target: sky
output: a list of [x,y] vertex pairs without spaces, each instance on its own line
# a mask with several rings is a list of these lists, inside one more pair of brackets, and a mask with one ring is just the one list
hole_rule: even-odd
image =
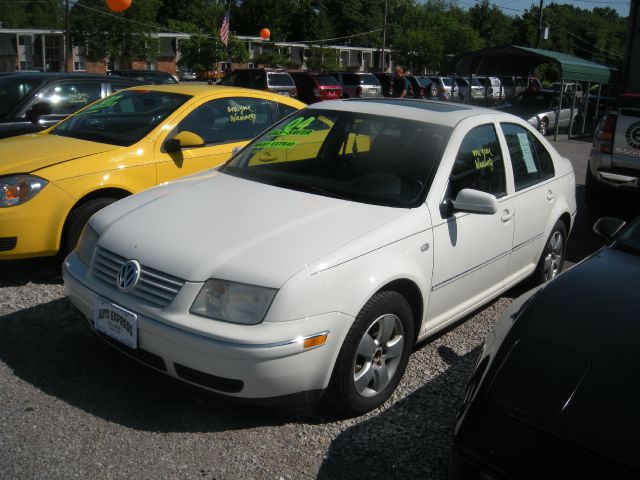
[[[544,0],[544,6],[553,3],[570,4],[579,8],[590,10],[596,7],[609,7],[617,11],[620,16],[627,17],[629,13],[630,1],[620,0],[605,0],[601,1],[595,0],[575,0],[571,1],[559,0]],[[530,8],[532,4],[539,5],[539,0],[492,0],[490,3],[502,9],[505,14],[514,15],[519,15],[526,9]],[[458,0],[458,4],[463,8],[472,6],[476,3],[475,0]]]

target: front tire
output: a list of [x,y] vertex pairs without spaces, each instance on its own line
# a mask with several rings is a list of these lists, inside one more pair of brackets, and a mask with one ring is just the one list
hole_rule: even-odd
[[548,119],[544,118],[540,121],[539,128],[539,132],[542,134],[540,135],[546,136],[548,133]]
[[533,276],[537,284],[542,284],[551,280],[561,273],[563,267],[566,251],[567,232],[563,221],[558,220],[554,226],[546,243]]
[[414,323],[412,310],[404,297],[395,291],[384,291],[376,294],[366,303],[356,318],[346,337],[333,370],[332,376],[323,400],[348,416],[360,415],[372,410],[381,405],[388,399],[396,388],[405,371],[414,341]]
[[115,202],[115,198],[96,198],[88,201],[79,205],[72,210],[67,219],[65,227],[65,233],[62,240],[60,248],[60,254],[61,258],[66,257],[70,252],[74,250],[78,242],[81,233],[85,225],[91,216],[98,211]]

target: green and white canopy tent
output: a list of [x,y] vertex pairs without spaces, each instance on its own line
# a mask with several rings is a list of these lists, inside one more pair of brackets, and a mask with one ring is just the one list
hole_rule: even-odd
[[[537,66],[546,63],[551,63],[555,64],[560,73],[562,85],[560,92],[561,102],[566,82],[586,82],[590,85],[587,91],[587,97],[591,84],[605,85],[611,81],[615,69],[563,53],[513,45],[505,45],[461,54],[454,59],[454,70],[456,74],[463,74],[526,76],[531,74]],[[599,103],[600,91],[599,87],[594,119],[597,115],[597,107]],[[572,111],[575,107],[575,92],[573,93]],[[583,116],[582,125],[582,131],[584,131],[585,116]],[[558,122],[556,122],[555,136],[557,137]]]

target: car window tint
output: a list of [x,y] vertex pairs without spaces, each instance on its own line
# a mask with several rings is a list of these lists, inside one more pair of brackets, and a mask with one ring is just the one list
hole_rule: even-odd
[[277,104],[278,108],[278,120],[280,120],[284,118],[294,112],[298,110],[297,109],[288,105],[280,103]]
[[326,86],[340,86],[339,82],[332,76],[330,75],[318,75],[315,77],[319,85]]
[[59,83],[48,88],[39,98],[38,102],[45,102],[51,104],[51,114],[68,115],[93,102],[101,97],[102,88],[101,83],[77,83]]
[[111,85],[112,93],[123,89],[129,88],[136,85],[134,85],[121,83],[116,82],[112,82]]
[[14,79],[9,76],[4,78],[0,77],[0,116],[4,116],[10,113],[18,104],[21,101],[35,89],[42,81],[41,79]]
[[482,125],[471,130],[465,137],[458,152],[450,177],[449,184],[451,198],[455,198],[462,189],[469,188],[489,193],[499,197],[506,195],[506,182],[504,166],[501,151],[493,125]]
[[268,73],[268,82],[270,86],[294,86],[294,83],[290,75],[286,73]]
[[513,171],[516,191],[518,191],[552,177],[554,174],[552,162],[550,155],[544,146],[527,131],[524,127],[514,124],[502,123],[501,127],[505,136],[507,143]]
[[203,139],[206,145],[246,140],[253,138],[273,123],[271,104],[268,100],[236,97],[212,100],[199,106],[180,122],[176,129],[176,133],[183,131],[189,131],[197,134]]

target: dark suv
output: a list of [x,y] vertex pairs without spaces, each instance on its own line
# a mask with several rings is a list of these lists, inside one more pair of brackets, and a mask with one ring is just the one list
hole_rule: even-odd
[[392,73],[384,72],[373,72],[373,75],[377,78],[381,85],[382,95],[386,97],[393,97],[393,80],[394,76]]
[[136,79],[146,84],[177,84],[178,82],[177,78],[171,74],[163,71],[151,70],[111,70],[108,74]]
[[297,93],[295,84],[291,76],[285,70],[261,68],[253,69],[236,69],[220,80],[220,84],[230,86],[234,86],[273,92],[290,97],[297,98]]
[[143,84],[137,80],[113,76],[65,73],[16,73],[0,76],[0,138],[40,131],[53,125],[83,107],[118,90]]
[[326,100],[330,100],[341,99],[343,94],[343,88],[335,77],[329,74],[305,72],[291,72],[290,74],[294,81],[297,89],[298,99],[308,104]]

